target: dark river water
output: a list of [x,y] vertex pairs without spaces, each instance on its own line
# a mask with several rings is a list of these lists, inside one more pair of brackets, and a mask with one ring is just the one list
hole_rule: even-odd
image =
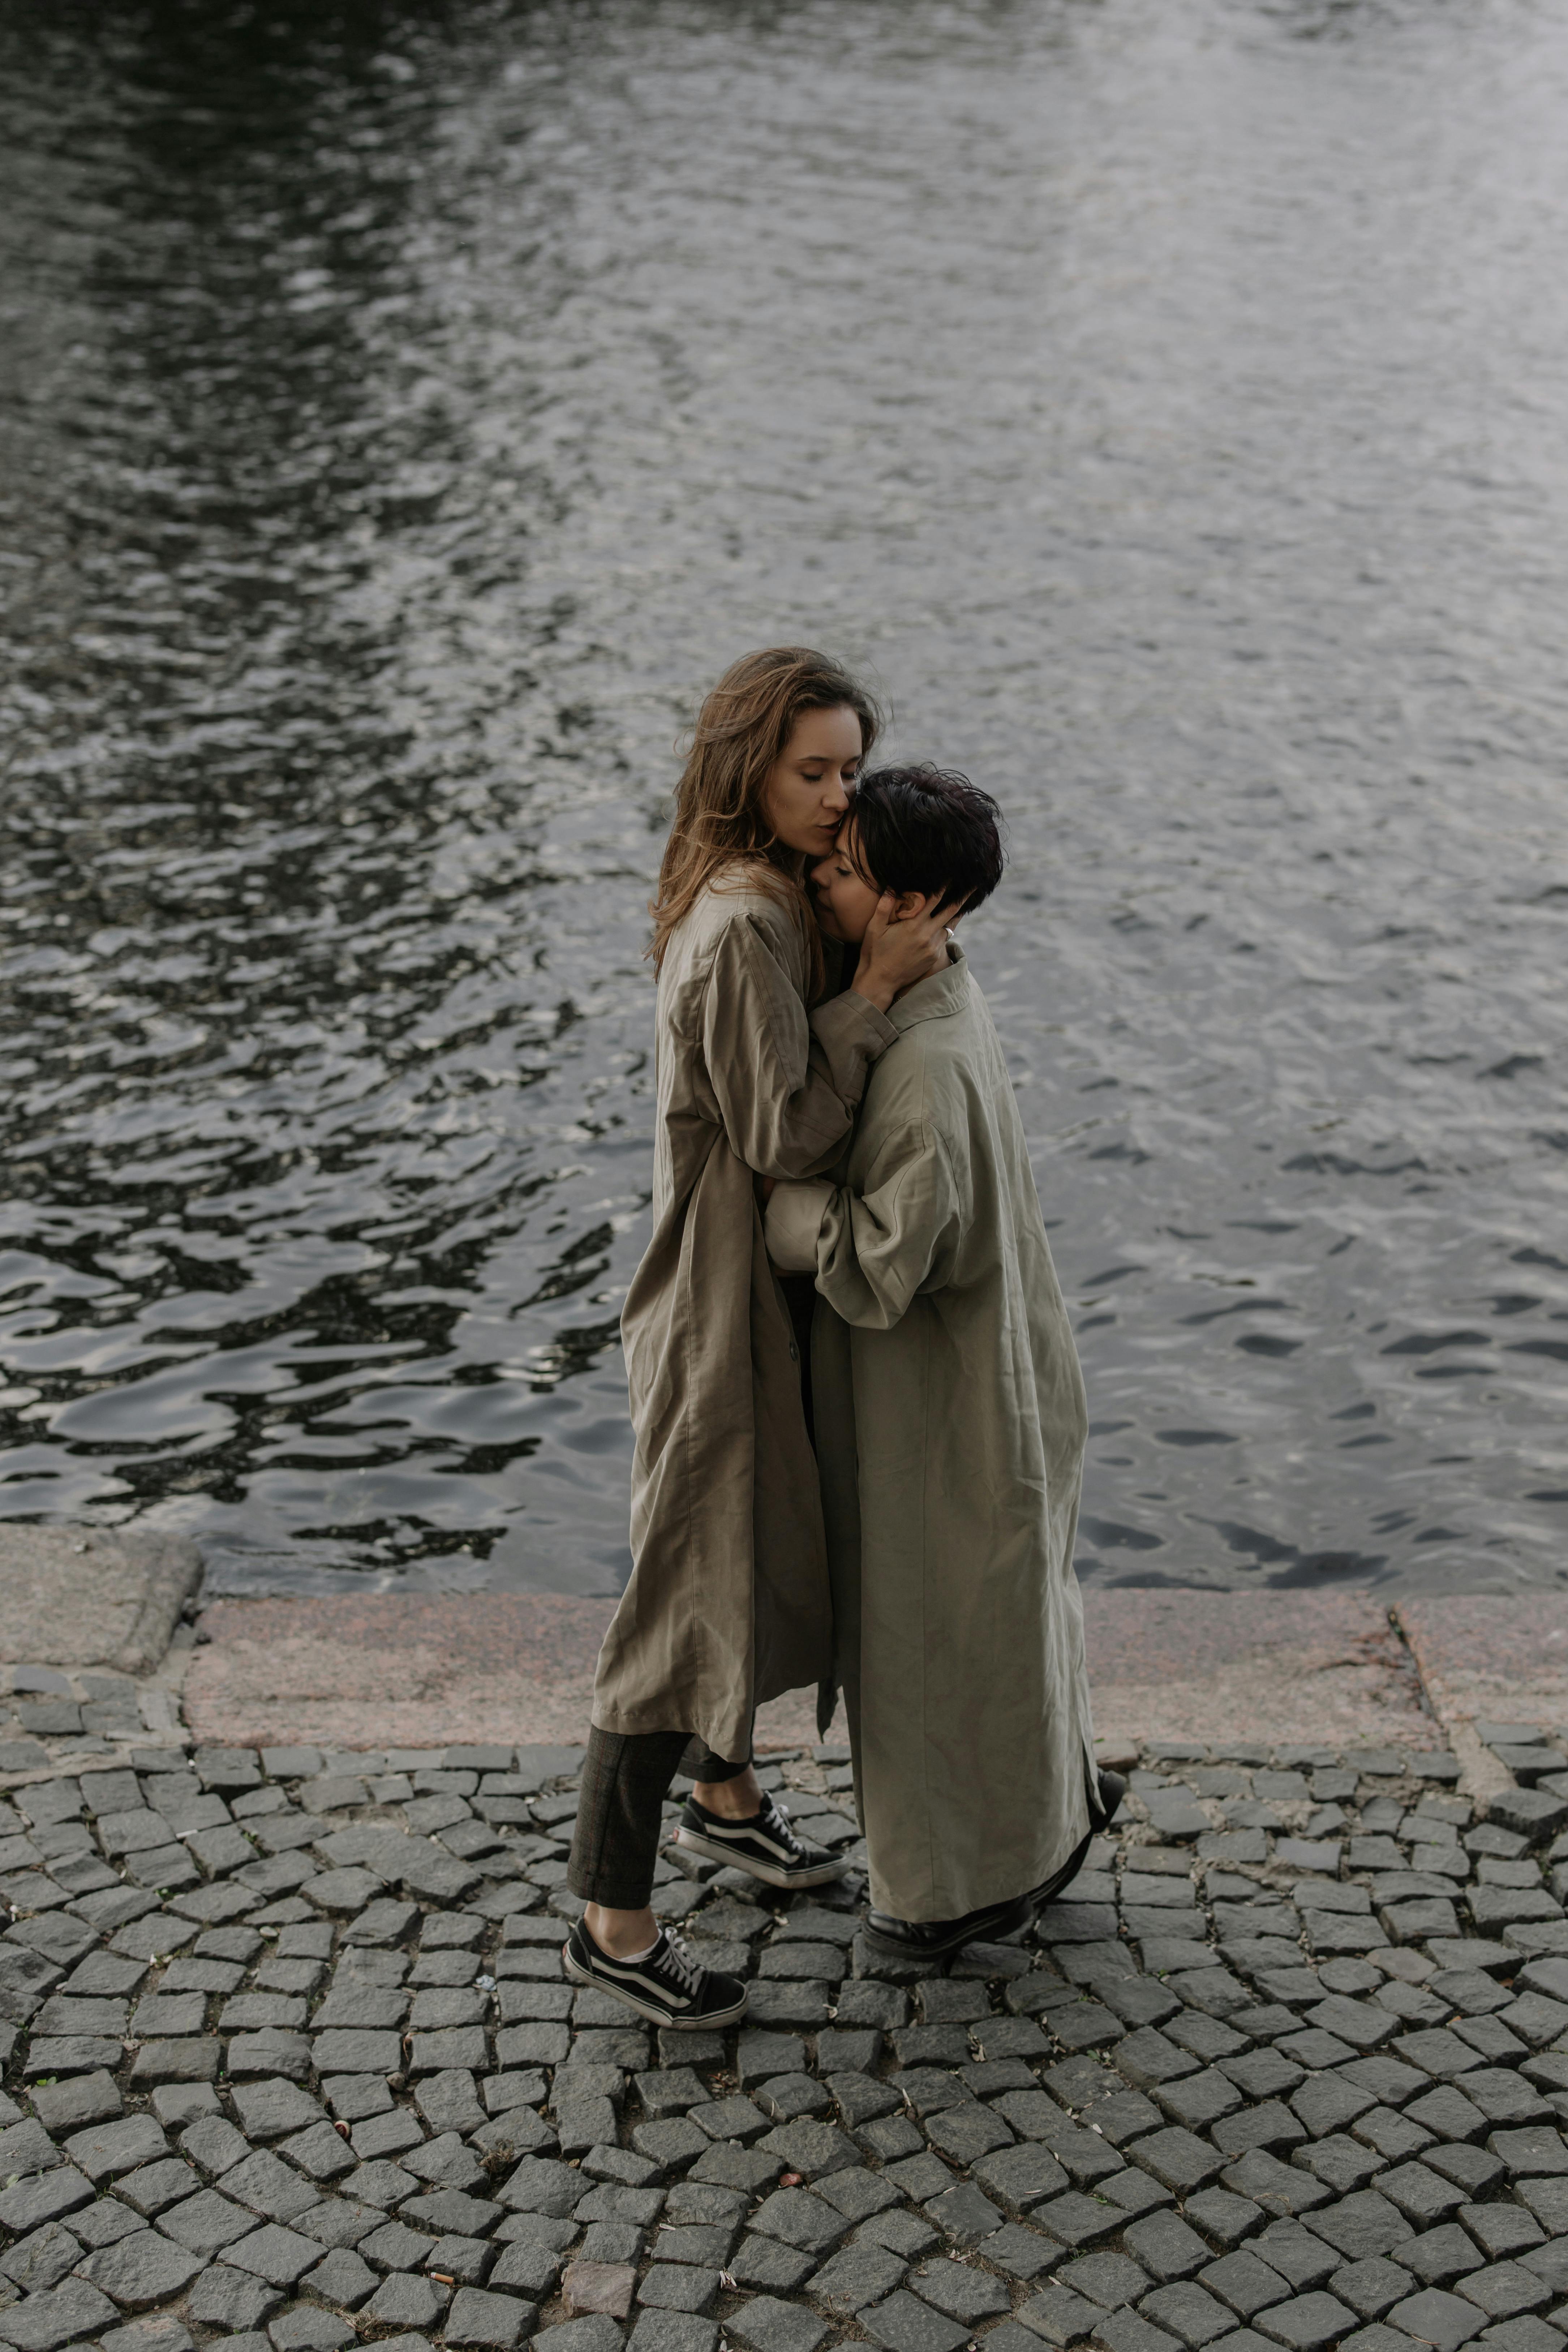
[[624,1574],[629,1448],[616,1312],[647,1228],[652,987],[640,952],[681,724],[733,654],[780,638],[825,644],[866,667],[895,709],[894,747],[969,768],[1010,812],[1013,870],[968,943],[1009,1048],[1095,1414],[1079,1567],[1099,1583],[1510,1589],[1568,1579],[1568,0],[545,0],[535,5],[5,0],[0,8],[0,580],[5,584],[0,1516],[141,1520],[196,1534],[225,1591],[492,1585],[609,1592]]

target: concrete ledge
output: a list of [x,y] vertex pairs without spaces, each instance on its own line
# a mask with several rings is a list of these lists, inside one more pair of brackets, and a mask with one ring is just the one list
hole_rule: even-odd
[[[200,1556],[189,1541],[129,1530],[0,1523],[0,1663],[81,1674],[93,1667],[142,1678],[139,1714],[156,1738],[179,1738],[174,1711],[181,1668],[187,1733],[202,1743],[353,1749],[445,1748],[456,1744],[580,1744],[586,1737],[596,1654],[616,1604],[609,1599],[514,1592],[220,1600],[205,1612],[199,1648],[165,1658],[183,1607],[200,1581]],[[1473,1729],[1479,1720],[1515,1721],[1568,1737],[1568,1591],[1385,1599],[1369,1591],[1218,1592],[1089,1586],[1083,1600],[1096,1727],[1107,1758],[1135,1741],[1453,1747],[1474,1793],[1506,1773]],[[799,1748],[816,1741],[815,1692],[802,1689],[773,1701],[759,1712],[759,1748]],[[36,1677],[34,1710],[51,1689],[103,1711],[113,1694]],[[137,1734],[134,1707],[126,1727],[81,1721],[76,1731],[126,1738]],[[18,1700],[22,1729],[66,1736],[62,1727],[33,1722]]]
[[1446,1724],[1461,1725],[1489,1718],[1531,1725],[1559,1733],[1568,1731],[1568,1592],[1543,1592],[1517,1596],[1436,1596],[1399,1601],[1396,1611],[1433,1707]]
[[1385,1605],[1367,1591],[1236,1593],[1091,1587],[1083,1596],[1096,1731],[1107,1739],[1296,1742],[1339,1746],[1369,1743],[1434,1745],[1438,1729],[1425,1709],[1415,1668]]
[[[614,1602],[562,1596],[486,1594],[218,1601],[207,1612],[184,1688],[186,1720],[197,1740],[332,1748],[428,1747],[467,1742],[581,1742],[586,1736],[595,1661]],[[1097,1730],[1109,1740],[1163,1738],[1432,1745],[1438,1738],[1408,1653],[1384,1606],[1366,1594],[1205,1593],[1124,1590],[1086,1594],[1085,1610]],[[801,1746],[816,1738],[814,1693],[791,1693],[760,1711],[758,1746]]]
[[[183,1691],[186,1723],[197,1741],[259,1746],[312,1745],[323,1748],[437,1747],[474,1742],[572,1744],[586,1740],[595,1659],[616,1604],[612,1600],[549,1595],[469,1595],[217,1601],[206,1612]],[[758,1747],[798,1747],[816,1740],[815,1692],[789,1693],[759,1712]]]
[[595,1663],[614,1601],[549,1595],[478,1593],[217,1601],[203,1614],[201,1632],[211,1638],[194,1655],[184,1689],[185,1720],[197,1740],[256,1746],[314,1745],[325,1748],[442,1747],[472,1742],[580,1742],[585,1738]]
[[195,1545],[184,1539],[127,1531],[12,1524],[0,1526],[0,1661],[76,1668],[105,1666],[128,1675],[144,1675],[160,1664],[185,1601],[200,1583],[201,1559]]

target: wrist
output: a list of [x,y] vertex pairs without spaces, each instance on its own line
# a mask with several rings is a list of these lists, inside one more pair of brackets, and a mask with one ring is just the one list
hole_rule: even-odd
[[859,993],[884,1015],[888,1013],[898,992],[892,982],[875,976],[869,972],[859,972],[853,982],[850,992]]

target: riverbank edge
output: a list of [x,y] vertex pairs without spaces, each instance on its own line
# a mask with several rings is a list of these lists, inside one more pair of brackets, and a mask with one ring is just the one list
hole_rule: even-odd
[[[1084,1594],[1085,1633],[1097,1733],[1106,1758],[1151,1739],[1451,1748],[1480,1790],[1491,1767],[1474,1724],[1489,1719],[1568,1729],[1568,1594],[1447,1596],[1384,1602],[1374,1593],[1207,1593],[1126,1589]],[[614,1604],[547,1595],[497,1595],[216,1601],[202,1614],[182,1695],[184,1722],[196,1740],[354,1748],[476,1742],[575,1744],[586,1737],[595,1660]],[[759,1713],[758,1748],[797,1748],[816,1738],[816,1694],[803,1691],[774,1699]]]
[[[595,1662],[614,1601],[543,1593],[411,1594],[199,1600],[195,1547],[128,1541],[101,1529],[0,1526],[0,1660],[11,1662],[13,1737],[47,1736],[52,1750],[89,1752],[134,1736],[157,1741],[351,1751],[582,1744],[587,1734]],[[1097,1737],[1106,1761],[1152,1740],[1452,1749],[1479,1794],[1495,1768],[1475,1725],[1500,1722],[1568,1731],[1568,1591],[1384,1598],[1373,1591],[1225,1592],[1090,1586],[1082,1601]],[[759,1749],[799,1748],[816,1740],[816,1693],[800,1690],[770,1701],[758,1715]]]

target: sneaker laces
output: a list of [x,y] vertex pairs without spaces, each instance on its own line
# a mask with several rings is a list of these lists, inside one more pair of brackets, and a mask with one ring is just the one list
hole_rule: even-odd
[[661,1959],[683,1992],[695,1998],[706,1972],[687,1946],[667,1929],[664,1934],[665,1950]]
[[794,1829],[787,1812],[775,1802],[770,1792],[764,1791],[761,1817],[771,1832],[778,1836],[795,1856],[805,1858],[807,1848]]

